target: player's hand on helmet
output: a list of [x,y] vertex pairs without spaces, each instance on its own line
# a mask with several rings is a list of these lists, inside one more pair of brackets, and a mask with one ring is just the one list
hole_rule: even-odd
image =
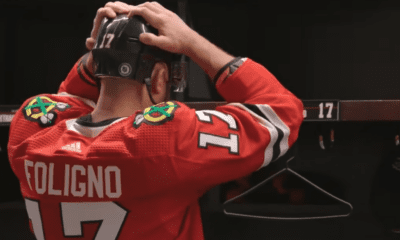
[[132,11],[128,15],[128,17],[135,15],[141,16],[152,26],[158,30],[160,36],[157,36],[151,33],[142,33],[139,39],[143,44],[151,45],[170,52],[181,54],[185,54],[190,44],[190,36],[194,36],[195,32],[177,15],[173,12],[165,8],[157,2],[147,2],[136,6],[132,6]]
[[94,47],[98,33],[98,31],[104,18],[114,18],[119,14],[127,14],[129,13],[133,6],[131,6],[125,3],[118,1],[114,2],[109,2],[103,7],[98,9],[95,19],[94,18],[93,28],[91,32],[91,36],[90,37],[86,39],[86,46],[89,51]]

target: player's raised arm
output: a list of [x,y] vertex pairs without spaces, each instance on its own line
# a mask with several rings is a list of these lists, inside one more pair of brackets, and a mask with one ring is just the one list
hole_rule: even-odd
[[159,4],[153,2],[144,4],[133,8],[130,14],[143,16],[151,25],[159,30],[159,37],[152,34],[141,34],[140,39],[143,43],[156,46],[162,49],[177,53],[185,54],[197,63],[210,76],[219,92],[229,104],[213,110],[196,111],[183,105],[176,110],[174,122],[176,126],[173,136],[173,145],[171,154],[176,158],[173,168],[177,175],[177,185],[181,187],[207,189],[218,184],[245,176],[267,165],[285,154],[297,139],[300,126],[302,122],[303,103],[283,86],[279,82],[265,67],[249,59],[231,56],[188,27],[176,14],[166,9]]
[[212,78],[214,78],[218,71],[227,63],[234,59],[233,57],[211,43],[184,23],[182,19],[174,13],[165,8],[157,2],[145,2],[147,3],[132,7],[130,15],[140,15],[148,22],[159,31],[159,36],[149,33],[141,34],[140,39],[144,44],[155,46],[167,51],[180,54],[184,54],[188,56],[194,61]]
[[127,14],[134,7],[122,2],[117,1],[115,2],[108,2],[105,6],[98,9],[96,16],[93,22],[93,26],[90,37],[86,39],[86,46],[89,52],[80,58],[71,70],[66,79],[62,83],[59,88],[58,93],[65,93],[88,99],[97,102],[99,96],[99,92],[97,80],[93,74],[92,61],[92,56],[91,51],[94,46],[98,33],[100,27],[102,22],[105,18],[109,18],[113,19],[119,14]]
[[[298,138],[300,126],[303,120],[302,112],[303,108],[302,102],[280,84],[276,78],[264,67],[250,59],[240,59],[237,63],[231,64],[226,71],[229,76],[225,79],[223,75],[217,80],[222,82],[217,87],[218,91],[229,103],[214,110],[203,110],[199,111],[185,107],[178,108],[175,115],[175,122],[176,126],[173,136],[174,140],[171,154],[178,159],[174,168],[179,170],[179,180],[176,185],[183,188],[196,188],[201,192],[220,184],[246,176],[262,168],[279,159],[291,148]],[[184,186],[178,182],[185,182]]]

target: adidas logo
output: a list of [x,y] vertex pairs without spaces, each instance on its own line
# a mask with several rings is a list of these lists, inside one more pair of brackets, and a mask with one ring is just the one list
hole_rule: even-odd
[[70,144],[62,147],[63,150],[65,150],[77,152],[81,153],[81,143],[79,142],[75,142],[77,143]]

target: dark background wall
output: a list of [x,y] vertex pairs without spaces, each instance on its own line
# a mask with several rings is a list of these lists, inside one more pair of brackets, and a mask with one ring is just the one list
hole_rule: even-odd
[[[212,1],[189,0],[189,21],[193,28],[221,48],[234,55],[248,57],[264,65],[291,91],[301,99],[331,99],[354,100],[398,99],[400,68],[400,5],[395,1],[363,1],[359,0],[341,1],[254,1],[224,0]],[[297,147],[289,154],[297,154],[290,166],[320,185],[325,185],[332,192],[354,205],[352,217],[322,220],[296,221],[251,220],[224,216],[220,210],[210,203],[211,194],[205,196],[201,202],[206,239],[391,239],[372,215],[369,202],[372,184],[377,168],[382,162],[391,160],[396,157],[394,140],[399,123],[341,123],[335,124],[335,147],[324,152],[318,145],[318,124],[304,123],[301,129]],[[86,52],[84,42],[90,33],[95,12],[108,1],[1,0],[0,5],[0,87],[0,105],[20,104],[28,97],[45,92],[56,92],[59,85],[78,58]],[[21,200],[17,181],[8,164],[6,152],[8,127],[0,127],[0,193],[0,203]],[[199,67],[192,63],[185,101],[217,101],[222,99],[209,84],[206,76]],[[273,201],[294,205],[287,197],[266,191],[273,188],[271,184],[266,184],[265,189],[245,199],[248,203]],[[309,189],[305,193],[313,199],[313,204],[330,204],[328,200]],[[10,229],[9,225],[21,223],[23,219],[5,221],[2,214],[0,235]],[[161,4],[176,12],[177,0],[159,0]],[[259,182],[271,173],[264,172],[253,177],[253,184]],[[322,131],[327,143],[330,126],[322,123]],[[289,188],[298,180],[293,178],[288,184]],[[135,5],[143,1],[124,1]],[[13,234],[9,239],[24,239]],[[293,187],[307,189],[306,184]]]
[[[302,99],[334,98],[343,99],[395,99],[400,84],[395,80],[399,74],[397,66],[400,60],[400,33],[398,29],[400,5],[393,1],[321,1],[317,3],[313,1],[230,1],[224,0],[210,1],[190,0],[188,21],[194,29],[214,43],[233,55],[249,57],[267,67],[285,86]],[[21,104],[24,99],[41,92],[54,92],[78,58],[85,53],[84,41],[90,33],[93,19],[98,8],[103,6],[108,1],[79,1],[75,0],[63,1],[37,0],[33,1],[21,0],[1,0],[0,8],[0,60],[0,104]],[[196,66],[192,66],[186,100],[209,100],[215,96],[204,75]],[[177,0],[160,0],[166,7],[177,12]],[[143,1],[127,1],[128,3],[137,4]]]

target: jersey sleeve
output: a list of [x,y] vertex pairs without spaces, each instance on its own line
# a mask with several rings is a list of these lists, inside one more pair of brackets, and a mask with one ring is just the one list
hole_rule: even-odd
[[175,164],[180,181],[205,189],[246,176],[266,166],[284,155],[297,139],[300,126],[303,120],[303,102],[281,85],[278,81],[266,68],[248,58],[241,66],[222,82],[218,79],[217,90],[227,100],[228,104],[218,107],[214,110],[205,110],[197,111],[188,107],[177,110],[178,121],[175,133],[176,139],[174,143],[173,155],[177,160]]
[[51,128],[66,119],[77,118],[93,111],[94,103],[87,102],[79,97],[70,95],[68,96],[60,94],[42,94],[30,98],[26,100],[15,114],[11,123],[10,126],[9,140],[8,147],[14,147],[36,134],[39,134],[47,129]]
[[10,139],[9,146],[14,146],[33,135],[45,130],[47,128],[52,126],[65,119],[76,118],[89,113],[93,110],[98,99],[99,93],[94,78],[86,68],[84,63],[89,54],[86,54],[78,60],[60,86],[57,94],[43,94],[32,97],[25,101],[14,116],[10,126]]
[[72,95],[77,96],[81,98],[90,100],[96,103],[98,99],[99,95],[99,90],[96,84],[95,78],[86,67],[85,63],[89,53],[81,57],[73,67],[69,73],[67,77],[61,84],[59,88],[58,93],[66,93]]

